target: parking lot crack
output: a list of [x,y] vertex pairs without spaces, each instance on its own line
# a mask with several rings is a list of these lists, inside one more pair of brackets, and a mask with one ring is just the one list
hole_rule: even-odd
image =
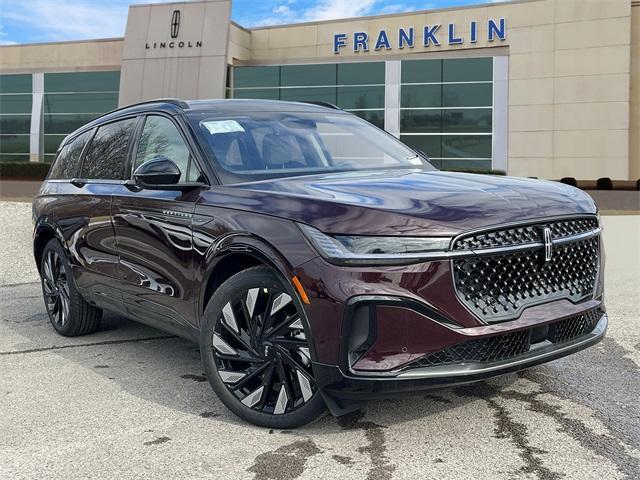
[[546,392],[523,393],[514,391],[503,391],[498,396],[507,400],[517,400],[527,403],[530,411],[542,414],[554,420],[560,427],[560,431],[570,436],[584,448],[611,461],[626,478],[635,479],[640,471],[640,460],[628,454],[622,441],[613,436],[594,432],[585,425],[581,420],[569,417],[561,411],[559,406],[552,405],[539,399],[538,396]]
[[517,422],[511,418],[506,408],[491,398],[485,400],[489,406],[494,410],[494,416],[496,421],[495,438],[509,438],[513,444],[519,451],[519,455],[524,462],[519,473],[530,474],[534,474],[541,480],[556,480],[561,478],[565,475],[553,471],[544,466],[540,456],[549,452],[533,446],[529,443],[527,426],[522,423]]
[[513,419],[506,408],[495,399],[503,396],[502,390],[485,382],[476,384],[458,387],[453,392],[462,397],[470,397],[483,399],[494,412],[496,426],[494,432],[496,438],[508,438],[518,450],[520,457],[524,463],[517,473],[522,474],[534,474],[539,480],[556,480],[562,478],[563,474],[553,471],[544,465],[541,456],[549,452],[542,449],[532,446],[529,440],[527,426]]
[[384,430],[386,427],[370,421],[361,421],[365,413],[358,411],[338,418],[338,423],[345,430],[360,429],[364,430],[369,445],[358,448],[358,452],[364,454],[368,454],[372,464],[367,476],[367,480],[390,480],[394,471],[396,470],[396,465],[391,463],[386,453],[387,450]]
[[100,342],[75,344],[45,347],[21,350],[0,352],[0,356],[26,354],[50,351],[66,349],[87,347],[107,345],[113,345],[142,342],[147,341],[161,340],[177,338],[175,335],[159,335],[157,336],[153,336],[140,338],[116,340],[112,340]]

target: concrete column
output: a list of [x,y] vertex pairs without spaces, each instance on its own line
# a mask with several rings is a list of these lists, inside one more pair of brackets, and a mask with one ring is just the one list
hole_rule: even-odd
[[495,56],[493,59],[493,109],[492,132],[492,150],[493,154],[492,167],[494,169],[508,171],[508,95],[509,81],[508,77],[509,69],[509,56]]
[[44,73],[32,73],[32,106],[30,132],[30,162],[39,162],[43,161],[43,151],[44,147],[43,126],[44,120],[43,116],[44,86]]
[[385,114],[384,127],[386,131],[398,138],[400,135],[400,95],[401,73],[401,60],[385,61]]

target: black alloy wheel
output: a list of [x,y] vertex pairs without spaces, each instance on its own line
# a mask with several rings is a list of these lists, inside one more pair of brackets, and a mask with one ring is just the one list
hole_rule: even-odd
[[239,416],[259,425],[289,428],[305,424],[317,417],[325,409],[313,375],[311,360],[311,349],[305,324],[298,301],[285,289],[277,276],[271,271],[263,267],[256,267],[237,274],[226,282],[214,295],[205,315],[212,325],[201,337],[201,349],[210,382],[224,403]]
[[81,295],[76,288],[67,256],[65,251],[57,239],[52,239],[45,246],[41,255],[40,271],[42,288],[45,307],[52,325],[57,332],[65,336],[78,336],[93,332],[99,327],[102,317],[102,310],[88,303]]
[[56,326],[60,328],[64,328],[68,321],[70,310],[70,295],[68,278],[66,268],[58,252],[54,249],[48,249],[45,253],[42,266],[42,281],[45,304],[52,322]]

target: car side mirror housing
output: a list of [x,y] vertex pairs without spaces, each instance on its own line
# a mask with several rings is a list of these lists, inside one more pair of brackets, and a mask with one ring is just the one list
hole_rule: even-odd
[[175,188],[179,181],[181,176],[180,170],[176,164],[168,158],[163,156],[158,156],[149,161],[144,163],[137,168],[134,173],[134,178],[137,184],[144,188],[153,189],[164,189]]

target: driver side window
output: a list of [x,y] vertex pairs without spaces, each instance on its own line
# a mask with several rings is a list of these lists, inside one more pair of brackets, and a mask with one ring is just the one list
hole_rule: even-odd
[[174,123],[166,117],[154,115],[146,116],[144,127],[137,148],[134,164],[134,171],[141,165],[157,157],[165,157],[173,161],[180,168],[181,176],[179,182],[197,181],[200,176],[196,165],[191,156],[188,148],[183,138]]

